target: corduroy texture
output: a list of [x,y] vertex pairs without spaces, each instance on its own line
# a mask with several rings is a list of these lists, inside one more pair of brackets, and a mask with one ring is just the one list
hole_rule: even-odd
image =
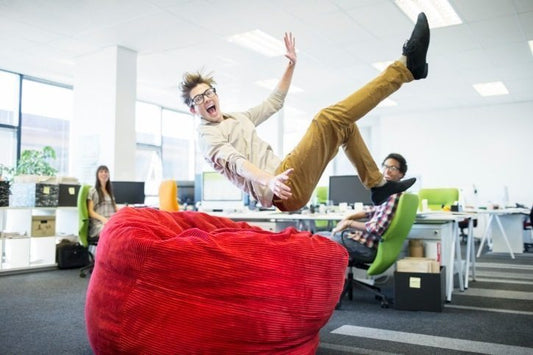
[[95,267],[89,284],[85,311],[89,340],[95,354],[135,353],[140,354],[314,354],[318,345],[318,332],[330,318],[342,290],[348,257],[343,247],[325,238],[290,228],[278,233],[265,231],[247,224],[196,212],[165,212],[152,209],[123,208],[111,218],[100,237]]

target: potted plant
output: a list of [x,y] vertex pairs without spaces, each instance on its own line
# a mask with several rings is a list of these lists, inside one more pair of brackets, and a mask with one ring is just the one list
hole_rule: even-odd
[[17,207],[35,206],[38,207],[55,207],[57,204],[57,194],[58,187],[51,181],[50,177],[54,177],[58,170],[51,166],[51,161],[56,158],[55,150],[49,146],[45,146],[41,150],[29,149],[22,151],[16,167],[13,170],[13,183],[10,190],[11,195],[10,202],[10,206]]
[[46,146],[41,150],[35,150],[31,149],[25,150],[21,153],[14,175],[30,175],[49,176],[53,176],[57,173],[57,169],[53,168],[50,163],[51,161],[56,159],[56,154],[54,149],[50,146]]

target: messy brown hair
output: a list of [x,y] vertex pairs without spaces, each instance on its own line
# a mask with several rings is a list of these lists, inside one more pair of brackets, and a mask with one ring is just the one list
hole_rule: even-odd
[[204,75],[199,71],[189,73],[185,73],[183,76],[183,81],[180,83],[179,88],[181,92],[182,99],[187,106],[192,107],[193,105],[192,100],[190,97],[190,92],[198,85],[203,83],[208,85],[211,87],[216,84],[212,73],[206,74],[208,75]]

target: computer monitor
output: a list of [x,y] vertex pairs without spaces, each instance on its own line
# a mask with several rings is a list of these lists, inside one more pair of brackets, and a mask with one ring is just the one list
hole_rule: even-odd
[[178,196],[178,201],[180,205],[194,205],[196,201],[195,198],[195,184],[194,180],[178,180],[177,183]]
[[361,202],[365,205],[372,205],[371,195],[370,190],[366,189],[357,175],[339,175],[337,176],[330,176],[329,181],[329,194],[328,198],[334,205],[338,205],[340,203],[345,202],[349,204],[353,204],[357,202]]
[[128,205],[143,204],[145,203],[145,182],[129,181],[112,181],[113,192],[114,194],[116,204],[124,204]]
[[244,205],[243,198],[243,194],[241,190],[230,182],[226,177],[217,172],[210,171],[210,172],[202,172],[202,186],[201,193],[202,197],[201,202],[202,209],[215,211],[217,210],[238,209],[242,209]]

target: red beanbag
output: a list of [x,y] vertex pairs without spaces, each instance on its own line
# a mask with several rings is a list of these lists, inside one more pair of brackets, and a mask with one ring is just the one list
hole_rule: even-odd
[[109,220],[100,237],[95,267],[88,287],[85,313],[89,340],[95,354],[245,354],[254,353],[277,354],[313,354],[318,346],[320,328],[324,326],[332,314],[343,287],[348,257],[344,247],[328,239],[292,228],[276,233],[265,231],[247,224],[198,212],[165,212],[147,208],[138,209],[123,208]]

